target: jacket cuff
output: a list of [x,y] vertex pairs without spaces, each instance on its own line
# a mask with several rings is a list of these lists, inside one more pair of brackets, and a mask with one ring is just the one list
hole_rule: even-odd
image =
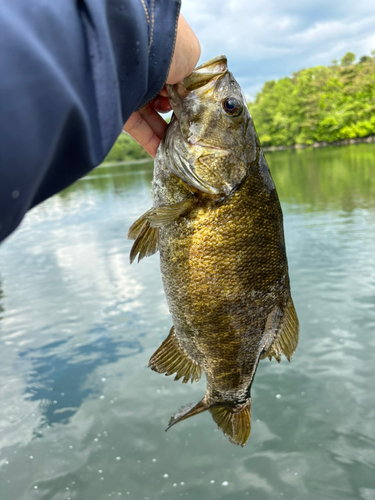
[[164,86],[167,78],[174,49],[181,0],[106,0],[106,15],[116,69],[122,124],[126,122],[131,114],[151,100]]
[[142,107],[156,96],[165,85],[169,71],[175,46],[180,8],[180,0],[164,0],[160,1],[154,0],[149,0],[148,5],[149,33],[149,54],[148,77],[148,86],[147,91],[138,108]]

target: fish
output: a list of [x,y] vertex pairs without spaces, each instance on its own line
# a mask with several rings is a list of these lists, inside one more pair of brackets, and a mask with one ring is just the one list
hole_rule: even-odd
[[129,261],[140,260],[159,251],[162,280],[173,324],[168,336],[149,360],[149,367],[160,374],[173,375],[184,383],[198,381],[204,372],[207,382],[206,393],[198,403],[184,406],[171,418],[167,430],[179,422],[208,410],[216,423],[233,444],[244,446],[251,432],[251,388],[259,362],[265,358],[280,360],[282,354],[290,361],[298,343],[299,323],[291,295],[283,226],[283,216],[278,196],[241,88],[228,68],[226,56],[221,55],[202,64],[180,83],[166,86],[173,114],[156,154],[152,186],[153,207],[136,220],[129,230],[128,238],[134,240]]

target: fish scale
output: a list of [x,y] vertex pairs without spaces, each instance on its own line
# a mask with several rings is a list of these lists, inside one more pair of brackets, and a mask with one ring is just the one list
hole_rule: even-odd
[[291,296],[280,203],[250,115],[239,86],[227,68],[225,56],[220,56],[196,68],[185,81],[167,88],[174,114],[156,155],[153,188],[154,207],[138,219],[129,230],[129,236],[135,240],[131,255],[132,261],[138,253],[140,259],[159,250],[162,280],[173,322],[169,335],[151,358],[149,366],[155,371],[169,375],[174,374],[185,382],[199,379],[203,370],[207,380],[206,393],[200,402],[183,407],[172,417],[168,428],[180,421],[207,410],[232,443],[244,445],[249,437],[251,426],[251,387],[259,361],[265,357],[280,359],[283,352],[289,361],[298,343],[299,327]]

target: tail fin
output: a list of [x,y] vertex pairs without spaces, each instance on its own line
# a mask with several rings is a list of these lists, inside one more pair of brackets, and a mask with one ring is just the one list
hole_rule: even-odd
[[251,399],[248,400],[242,407],[238,408],[223,406],[214,407],[210,408],[205,397],[199,403],[195,404],[194,403],[181,408],[170,420],[166,431],[175,424],[181,421],[203,412],[209,410],[214,420],[225,435],[229,435],[229,440],[234,444],[244,446],[249,438],[251,427]]
[[204,397],[201,401],[196,404],[193,403],[183,407],[178,410],[175,415],[172,416],[167,427],[166,432],[171,427],[177,423],[188,418],[205,411],[209,409],[209,406],[206,401]]
[[251,399],[239,409],[228,407],[216,407],[210,408],[210,413],[220,429],[224,432],[224,434],[229,436],[229,440],[234,444],[244,446],[246,443],[249,437],[251,429]]

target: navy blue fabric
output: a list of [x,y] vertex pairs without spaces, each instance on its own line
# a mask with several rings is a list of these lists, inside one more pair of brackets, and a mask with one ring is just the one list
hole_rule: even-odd
[[19,224],[27,210],[66,187],[98,165],[109,151],[131,113],[152,99],[162,88],[166,80],[171,60],[180,3],[176,0],[1,0],[0,5],[0,241],[10,234]]

